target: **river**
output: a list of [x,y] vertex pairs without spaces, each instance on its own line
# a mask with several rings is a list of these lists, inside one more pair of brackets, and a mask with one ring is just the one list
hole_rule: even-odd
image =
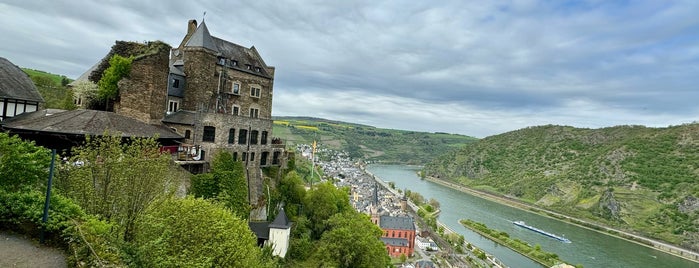
[[[459,224],[458,219],[469,219],[486,224],[490,228],[506,232],[513,238],[517,238],[533,245],[540,245],[542,250],[555,253],[563,260],[575,265],[580,264],[587,268],[598,267],[614,267],[653,268],[665,267],[672,268],[698,268],[699,264],[615,237],[610,236],[536,214],[494,202],[435,183],[420,179],[416,173],[420,167],[400,165],[369,165],[366,170],[385,181],[392,181],[398,189],[407,189],[420,193],[427,200],[434,198],[440,203],[442,212],[439,217],[440,221],[465,237],[466,241],[494,255],[509,267],[538,268],[542,266],[519,254],[482,237]],[[572,243],[563,243],[535,232],[518,227],[511,223],[516,220],[521,220],[530,225],[551,233],[564,236],[572,241]]]

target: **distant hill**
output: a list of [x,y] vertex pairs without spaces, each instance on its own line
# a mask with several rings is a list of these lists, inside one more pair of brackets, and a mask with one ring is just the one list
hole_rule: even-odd
[[585,129],[552,125],[527,128],[485,138],[439,157],[424,167],[426,175],[509,196],[569,215],[590,219],[623,229],[631,229],[659,239],[699,251],[699,124],[695,123],[665,128],[649,128],[641,126],[622,126],[599,129]]
[[64,75],[61,75],[49,73],[44,71],[31,69],[27,68],[20,68],[32,78],[37,77],[44,77],[49,79],[56,85],[60,85],[64,86],[73,81],[74,80],[70,79]]
[[21,68],[30,78],[39,91],[45,101],[44,106],[45,108],[74,109],[72,93],[67,89],[66,85],[73,81],[65,76],[63,75],[59,75],[37,70],[25,68]]
[[370,161],[380,161],[390,163],[424,164],[431,160],[435,157],[477,140],[476,138],[462,135],[442,133],[432,133],[378,128],[371,126],[310,117],[274,117],[274,136],[287,140],[287,144],[310,144],[315,140],[322,146],[333,149],[348,151],[351,156]]

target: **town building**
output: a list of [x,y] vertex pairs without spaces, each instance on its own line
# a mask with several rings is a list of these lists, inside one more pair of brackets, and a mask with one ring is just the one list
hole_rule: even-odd
[[388,254],[393,257],[399,257],[402,253],[409,257],[413,255],[415,244],[416,229],[413,219],[407,216],[402,216],[380,215],[383,213],[388,213],[388,211],[382,211],[379,199],[378,185],[374,182],[373,187],[373,199],[371,204],[368,208],[371,222],[378,225],[383,232],[381,238],[382,241],[386,247]]
[[423,250],[431,251],[435,251],[439,250],[438,246],[437,245],[431,238],[427,237],[422,237],[418,235],[418,236],[415,237],[415,245],[419,248]]
[[398,257],[403,253],[407,256],[412,256],[414,251],[415,231],[415,225],[413,219],[409,217],[395,216],[384,215],[378,218],[380,219],[378,223],[383,232],[381,239],[383,241],[390,256],[394,257]]
[[44,101],[31,79],[20,68],[1,56],[0,59],[0,122],[20,114],[37,111],[40,105]]

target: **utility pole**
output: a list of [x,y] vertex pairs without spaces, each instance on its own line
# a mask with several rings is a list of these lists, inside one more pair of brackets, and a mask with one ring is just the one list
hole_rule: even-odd
[[311,172],[310,185],[311,191],[313,188],[313,177],[315,166],[315,160],[316,144],[316,140],[314,140],[312,145],[311,162],[311,168],[310,172]]
[[[52,184],[52,180],[54,171],[56,153],[56,149],[52,149],[52,154],[51,158],[49,174],[46,193],[45,204],[43,213],[42,222],[45,225],[48,220],[48,215],[50,204],[50,200]],[[40,237],[40,243],[44,244],[45,233],[45,229],[43,226],[42,229]]]

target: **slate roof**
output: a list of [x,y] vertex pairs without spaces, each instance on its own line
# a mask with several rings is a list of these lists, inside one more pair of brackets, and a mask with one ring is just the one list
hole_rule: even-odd
[[27,74],[23,72],[20,68],[12,63],[8,60],[0,56],[0,98],[4,98],[22,100],[40,102],[45,102],[32,81]]
[[413,219],[408,217],[397,217],[384,215],[380,217],[380,228],[383,229],[406,230],[415,230],[414,223]]
[[202,22],[192,35],[185,45],[191,47],[202,47],[218,52],[217,48],[214,44],[212,38],[206,25],[204,21]]
[[[266,68],[274,68],[267,65],[257,51],[254,46],[247,48],[237,44],[210,35],[208,28],[204,22],[202,22],[195,31],[186,43],[184,47],[203,47],[218,53],[217,55],[229,59],[234,60],[238,62],[237,66],[229,66],[235,69],[253,74],[271,78],[271,74],[267,72]],[[249,65],[252,67],[261,67],[259,72],[253,69],[249,71],[245,65]]]
[[262,222],[248,222],[248,224],[250,228],[256,235],[258,239],[269,239],[269,222],[265,221],[260,221]]
[[95,63],[95,64],[82,74],[75,80],[69,83],[68,86],[72,86],[76,85],[79,81],[89,81],[89,77],[92,73],[92,72],[96,70],[101,63],[103,61],[101,60]]
[[172,123],[186,125],[194,125],[194,124],[196,113],[194,112],[184,110],[180,110],[176,112],[165,116],[165,117],[162,121],[162,122],[167,123]]
[[408,246],[409,244],[407,239],[403,238],[395,238],[381,237],[382,242],[387,245],[398,246]]
[[283,208],[282,208],[271,224],[269,224],[269,227],[272,228],[282,229],[286,229],[290,228],[291,224]]
[[185,76],[185,73],[177,66],[179,65],[171,65],[169,69],[170,73],[177,74],[175,75]]
[[152,137],[157,133],[160,139],[182,139],[184,138],[167,127],[162,125],[152,125],[144,123],[135,119],[110,112],[93,110],[81,110],[65,111],[51,114],[45,110],[41,110],[35,112],[19,115],[7,121],[3,127],[7,129],[18,131],[25,131],[44,132],[66,134],[88,135],[101,136],[107,130],[111,133],[120,132],[122,137]]

